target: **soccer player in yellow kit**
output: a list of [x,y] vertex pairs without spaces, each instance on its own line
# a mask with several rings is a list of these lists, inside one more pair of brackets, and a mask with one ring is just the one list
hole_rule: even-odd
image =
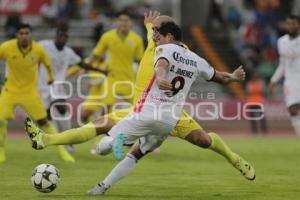
[[[0,162],[4,162],[6,160],[5,151],[5,140],[7,132],[7,120],[14,118],[14,110],[17,105],[21,106],[25,111],[28,114],[35,120],[42,129],[48,133],[56,133],[56,131],[52,124],[48,122],[46,110],[37,89],[37,72],[39,63],[43,63],[47,69],[48,77],[48,83],[51,84],[54,79],[51,66],[51,62],[44,48],[31,39],[31,27],[27,24],[22,24],[17,28],[16,39],[9,40],[1,44],[0,49],[0,59],[6,60],[7,72],[6,80],[1,92],[0,99]],[[73,157],[65,150],[63,146],[59,146],[59,154],[63,160],[74,162]]]
[[[211,132],[207,134],[198,123],[183,110],[181,117],[176,126],[172,131],[172,135],[185,140],[200,147],[209,149],[217,153],[227,159],[247,180],[255,180],[255,170],[249,163],[229,148],[218,134]],[[125,109],[110,113],[93,121],[80,128],[69,130],[57,135],[51,136],[53,135],[46,134],[34,126],[33,122],[29,119],[27,119],[26,124],[27,127],[31,126],[28,135],[31,136],[30,132],[34,132],[36,136],[31,138],[32,142],[39,150],[51,145],[59,145],[82,143],[98,135],[105,134],[117,123],[129,113],[133,109]],[[141,96],[142,91],[146,88],[152,77],[154,72],[154,62],[155,44],[152,38],[153,32],[152,27],[158,28],[164,22],[173,21],[173,19],[167,16],[159,16],[159,12],[150,12],[145,15],[145,23],[147,30],[148,45],[140,64],[135,85],[135,103]],[[228,75],[228,73],[219,72],[218,75]],[[228,79],[226,83],[233,81]]]
[[129,14],[125,13],[120,13],[117,22],[117,28],[109,31],[103,34],[89,59],[89,63],[99,60],[105,60],[105,54],[108,53],[108,76],[98,89],[93,88],[83,105],[83,111],[81,117],[82,121],[86,122],[91,115],[96,111],[103,109],[102,104],[104,104],[110,107],[116,103],[116,95],[124,97],[129,103],[132,103],[134,81],[135,77],[133,69],[133,64],[135,60],[140,61],[144,53],[144,48],[142,38],[137,34],[131,30],[131,20]]

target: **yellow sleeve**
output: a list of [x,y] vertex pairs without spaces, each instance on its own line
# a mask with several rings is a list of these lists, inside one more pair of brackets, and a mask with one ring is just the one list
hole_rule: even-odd
[[48,55],[43,47],[41,47],[40,50],[40,62],[43,63],[45,67],[48,74],[48,81],[50,82],[54,81],[54,76],[53,71],[51,66],[52,64],[50,59]]
[[5,45],[1,44],[0,47],[0,59],[5,59],[6,55],[5,54],[6,50],[5,49]]
[[155,44],[152,37],[153,35],[153,31],[152,27],[153,29],[153,25],[152,23],[148,23],[146,24],[147,36],[147,41],[148,43],[147,48],[154,47],[155,47]]
[[66,74],[66,77],[69,77],[77,74],[83,69],[78,65],[74,65],[70,67],[67,69],[65,76]]
[[97,44],[95,48],[93,49],[92,54],[94,56],[98,56],[102,55],[106,52],[108,45],[108,39],[107,34],[104,34],[100,39]]
[[138,36],[137,41],[137,46],[135,54],[135,57],[139,60],[141,60],[143,56],[144,52],[144,45],[141,37]]

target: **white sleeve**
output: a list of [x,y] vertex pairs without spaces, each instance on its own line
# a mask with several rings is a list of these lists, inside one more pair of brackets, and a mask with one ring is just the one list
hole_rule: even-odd
[[277,68],[275,72],[271,78],[271,82],[276,83],[284,76],[284,69],[285,67],[284,58],[280,58],[279,62],[279,66]]
[[81,58],[75,53],[73,49],[69,48],[68,52],[69,56],[69,61],[68,65],[70,66],[75,65],[81,62]]
[[160,59],[164,59],[169,62],[170,56],[170,51],[168,47],[169,46],[163,45],[156,47],[155,52],[155,65],[153,66],[156,66],[157,61]]
[[209,64],[207,61],[201,58],[199,60],[199,64],[197,64],[198,70],[198,75],[205,80],[208,81],[212,80],[215,75],[215,73],[216,73],[214,68],[210,65]]
[[283,42],[285,41],[281,38],[280,38],[277,43],[278,52],[279,56],[279,64],[275,72],[271,78],[270,82],[277,83],[284,75],[284,70],[286,63],[287,56],[285,54],[288,50],[288,45]]

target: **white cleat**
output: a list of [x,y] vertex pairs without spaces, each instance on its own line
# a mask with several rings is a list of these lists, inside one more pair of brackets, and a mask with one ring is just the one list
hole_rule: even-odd
[[105,187],[103,183],[98,183],[100,184],[95,185],[92,189],[87,192],[87,195],[93,196],[104,195],[105,192],[108,188]]

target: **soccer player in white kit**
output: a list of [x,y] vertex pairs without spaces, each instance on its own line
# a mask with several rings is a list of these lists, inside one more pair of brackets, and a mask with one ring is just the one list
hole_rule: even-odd
[[105,191],[121,179],[129,174],[137,163],[137,161],[145,155],[161,145],[175,126],[180,116],[187,95],[192,84],[198,77],[208,81],[224,82],[228,81],[240,81],[245,79],[245,73],[241,66],[231,74],[224,72],[215,71],[205,60],[201,58],[191,51],[181,46],[181,29],[173,22],[167,22],[162,24],[159,28],[154,27],[154,38],[157,44],[155,52],[155,73],[147,88],[131,113],[110,130],[108,134],[114,138],[113,147],[114,153],[117,159],[121,159],[123,145],[135,143],[131,150],[127,155],[110,173],[107,177],[88,192],[89,195],[103,195]]
[[287,33],[278,39],[279,65],[271,79],[269,86],[270,90],[272,91],[275,85],[280,79],[284,77],[284,96],[286,105],[290,114],[291,118],[292,125],[294,129],[298,136],[300,136],[300,84],[299,80],[300,76],[300,37],[299,33],[300,25],[300,20],[298,16],[291,15],[287,17],[285,24]]
[[[44,67],[39,67],[39,91],[43,99],[45,105],[47,109],[48,119],[53,120],[56,124],[59,131],[63,131],[72,128],[67,106],[65,100],[71,96],[67,95],[65,91],[64,85],[67,84],[66,79],[66,71],[70,66],[77,65],[84,69],[89,70],[93,70],[98,71],[106,73],[98,69],[96,69],[85,63],[82,60],[71,48],[66,45],[68,38],[67,27],[61,26],[56,31],[56,35],[54,40],[43,40],[39,42],[46,50],[52,62],[55,82],[50,87],[47,83],[47,72]],[[59,116],[59,120],[52,119],[55,111],[55,116]],[[68,146],[68,150],[72,151],[75,149],[71,146]]]

